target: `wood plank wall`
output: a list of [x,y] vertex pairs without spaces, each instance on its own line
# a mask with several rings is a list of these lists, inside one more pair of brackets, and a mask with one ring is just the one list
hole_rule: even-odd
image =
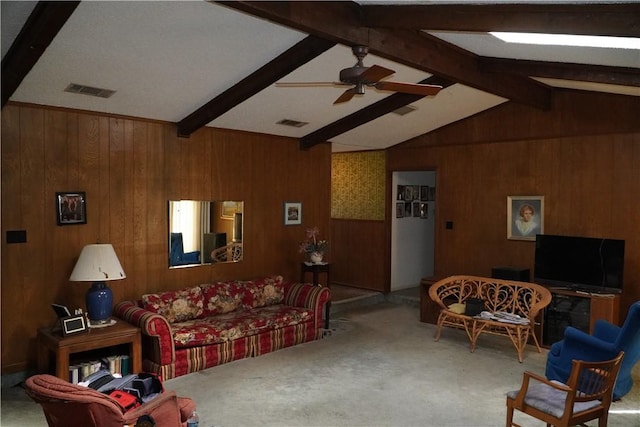
[[383,292],[389,292],[388,272],[386,270],[390,265],[384,261],[389,258],[386,241],[385,221],[365,220],[331,219],[331,255],[333,260],[332,267],[332,282],[343,285]]
[[[325,231],[330,229],[330,145],[320,145],[302,152],[296,139],[208,128],[202,129],[187,139],[178,137],[172,124],[26,105],[8,104],[2,111],[2,218],[1,271],[2,374],[34,368],[36,329],[54,324],[55,316],[49,304],[56,302],[74,307],[84,307],[84,295],[90,284],[69,282],[68,278],[83,246],[97,241],[112,243],[127,275],[127,279],[111,283],[115,301],[139,297],[144,293],[180,288],[206,282],[233,278],[244,279],[270,274],[281,274],[291,280],[298,280],[303,256],[297,252],[298,242],[304,239],[306,226],[316,225]],[[180,198],[206,200],[241,200],[245,201],[244,230],[244,259],[241,263],[168,269],[168,245],[167,200]],[[85,191],[87,198],[87,225],[56,226],[55,199],[56,191]],[[285,201],[303,202],[303,225],[283,226],[283,205]],[[5,237],[7,230],[27,230],[27,243],[7,245]]]
[[[506,198],[511,195],[545,195],[545,233],[622,239],[626,240],[624,283],[620,314],[624,318],[631,303],[640,299],[640,229],[638,223],[640,207],[640,98],[568,91],[556,96],[553,111],[545,112],[510,103],[400,145],[388,150],[387,165],[389,171],[430,169],[435,167],[437,171],[436,236],[435,268],[438,278],[454,274],[490,275],[492,266],[511,265],[533,269],[534,242],[506,240]],[[446,220],[455,223],[452,230],[445,229]]]

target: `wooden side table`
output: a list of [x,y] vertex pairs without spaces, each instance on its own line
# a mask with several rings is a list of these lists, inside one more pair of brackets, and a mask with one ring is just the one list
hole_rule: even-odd
[[420,282],[420,321],[427,323],[437,324],[438,317],[440,312],[440,306],[432,300],[429,295],[429,289],[432,284],[436,283],[439,279],[431,277],[426,278],[422,278]]
[[[301,282],[305,282],[305,277],[306,273],[312,273],[312,280],[314,285],[321,286],[319,279],[320,272],[326,274],[326,287],[330,289],[330,263],[322,263],[316,264],[307,262],[303,262],[301,265]],[[331,304],[331,300],[329,300],[325,307],[324,329],[329,329],[330,310]]]
[[129,354],[131,358],[132,373],[139,373],[142,369],[141,336],[140,329],[122,320],[117,320],[115,325],[99,328],[91,328],[86,331],[77,334],[64,337],[60,331],[54,332],[52,327],[38,329],[37,344],[38,351],[37,358],[38,372],[43,373],[49,372],[49,356],[51,352],[55,355],[55,375],[65,381],[69,381],[69,367],[71,354],[123,344],[129,344]]

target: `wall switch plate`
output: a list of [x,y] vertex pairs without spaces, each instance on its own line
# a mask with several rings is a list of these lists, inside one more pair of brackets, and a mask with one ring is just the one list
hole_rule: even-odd
[[8,230],[6,233],[6,240],[7,244],[18,243],[25,243],[27,240],[26,230]]

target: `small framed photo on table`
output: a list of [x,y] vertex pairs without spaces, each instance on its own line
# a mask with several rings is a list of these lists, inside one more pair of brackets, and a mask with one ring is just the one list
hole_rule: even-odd
[[56,192],[56,207],[57,225],[65,225],[86,224],[86,199],[85,192]]
[[65,317],[60,320],[62,329],[63,336],[66,336],[82,332],[86,330],[87,326],[83,315],[76,315]]

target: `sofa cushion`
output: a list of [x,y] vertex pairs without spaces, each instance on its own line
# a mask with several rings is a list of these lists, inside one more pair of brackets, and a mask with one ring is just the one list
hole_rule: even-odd
[[309,321],[313,321],[313,311],[304,308],[281,305],[272,305],[250,310],[242,310],[219,315],[212,317],[179,322],[172,325],[173,336],[176,348],[181,348],[220,343],[256,334],[268,329],[274,329]]
[[234,282],[239,286],[244,289],[244,294],[241,306],[245,309],[250,309],[268,306],[268,305],[281,304],[284,299],[284,291],[283,276],[273,276],[247,281],[240,281]]
[[217,282],[217,283],[201,285],[203,297],[203,311],[199,318],[203,318],[234,311],[241,305],[244,294],[244,288],[239,286],[234,282]]
[[203,300],[201,287],[197,286],[178,290],[155,294],[146,294],[142,296],[142,305],[145,309],[163,316],[170,323],[185,321],[195,319],[201,315],[203,311]]

